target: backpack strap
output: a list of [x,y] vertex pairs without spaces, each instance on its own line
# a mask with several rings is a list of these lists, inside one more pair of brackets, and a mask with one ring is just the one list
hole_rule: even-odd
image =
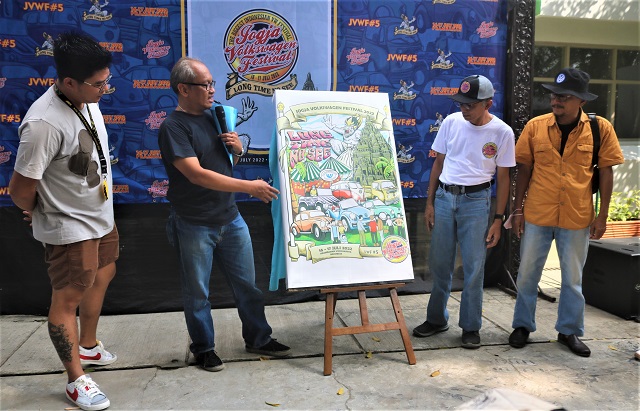
[[592,165],[597,166],[598,161],[598,157],[600,145],[600,135],[599,124],[595,113],[587,113],[588,117],[589,116],[593,139],[593,146],[594,146],[593,150]]

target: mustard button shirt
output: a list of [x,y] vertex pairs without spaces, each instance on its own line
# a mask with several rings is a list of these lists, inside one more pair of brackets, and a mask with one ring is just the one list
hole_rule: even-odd
[[[526,125],[516,145],[516,163],[533,166],[530,182],[525,199],[524,216],[527,222],[541,226],[554,226],[566,229],[583,229],[589,226],[595,218],[591,185],[593,170],[591,166],[594,145],[589,116],[583,111],[577,126],[570,132],[562,158],[559,153],[561,142],[561,133],[553,112],[533,118]],[[624,160],[615,130],[609,121],[601,117],[597,117],[600,128],[600,148],[598,156],[598,167],[606,167],[622,164]]]

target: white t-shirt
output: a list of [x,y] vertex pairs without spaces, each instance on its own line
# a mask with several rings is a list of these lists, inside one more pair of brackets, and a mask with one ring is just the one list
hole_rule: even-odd
[[514,133],[510,127],[500,119],[494,115],[488,123],[481,126],[476,126],[464,119],[461,112],[456,112],[446,117],[442,123],[431,148],[437,152],[446,155],[440,177],[440,181],[446,184],[469,186],[485,183],[491,180],[496,171],[496,167],[512,167],[516,165]]
[[[90,125],[89,111],[90,109],[106,159],[108,172],[107,179],[109,190],[109,198],[105,202],[99,158],[93,140],[89,146],[86,139],[86,129],[78,117],[56,94],[52,85],[28,110],[19,128],[20,140],[14,170],[28,178],[39,180],[37,187],[37,203],[32,215],[33,236],[41,242],[55,245],[68,244],[89,239],[101,238],[114,228],[111,167],[108,155],[108,137],[102,115],[97,104],[85,104],[82,113]],[[90,166],[90,172],[97,164],[97,171],[92,172],[89,177],[73,173],[70,168],[70,159],[80,152],[80,134],[84,134],[83,145],[87,152],[91,151],[89,163],[97,163]],[[99,183],[92,187],[88,180],[95,182],[95,173],[99,174]]]

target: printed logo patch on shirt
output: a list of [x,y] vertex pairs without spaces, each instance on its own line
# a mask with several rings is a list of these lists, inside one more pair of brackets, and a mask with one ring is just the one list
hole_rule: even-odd
[[483,155],[487,158],[494,158],[497,153],[497,146],[494,142],[491,142],[487,143],[483,146],[482,151]]
[[69,170],[75,174],[87,178],[87,182],[90,187],[96,187],[100,182],[100,176],[98,172],[98,163],[91,159],[94,144],[90,134],[84,129],[78,133],[78,152],[70,157],[68,163]]

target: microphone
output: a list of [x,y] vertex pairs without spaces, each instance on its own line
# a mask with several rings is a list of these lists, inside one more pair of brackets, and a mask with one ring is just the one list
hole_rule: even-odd
[[223,134],[228,132],[228,128],[227,126],[224,108],[221,106],[216,106],[215,109],[215,113],[220,126],[221,132]]

